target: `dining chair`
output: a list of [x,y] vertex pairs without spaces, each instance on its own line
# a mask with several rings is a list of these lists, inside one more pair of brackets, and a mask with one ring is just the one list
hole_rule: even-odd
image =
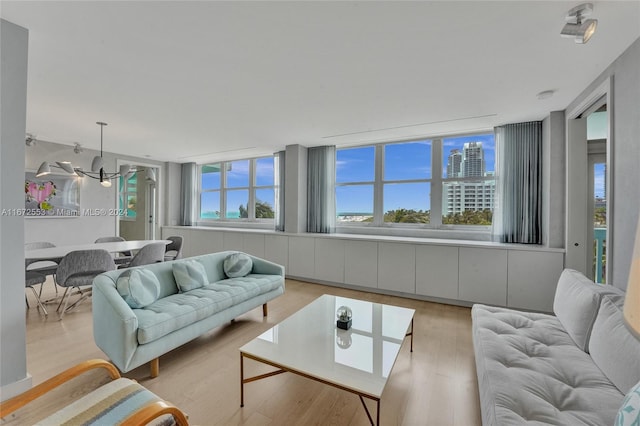
[[176,260],[182,258],[182,254],[183,236],[170,236],[166,238],[172,242],[167,244],[165,250],[164,260],[169,261]]
[[[42,274],[46,276],[51,275],[51,276],[55,275],[60,258],[51,259],[43,260],[25,259],[25,267],[26,271],[35,272]],[[38,242],[25,243],[24,248],[27,250],[32,250],[57,247],[53,243],[44,241]],[[58,293],[58,288],[53,280],[56,293]],[[43,285],[42,287],[41,285],[39,297],[41,297]]]
[[[131,251],[124,251],[118,253],[114,259],[116,265],[126,264],[131,261],[133,256]],[[120,242],[127,241],[123,237],[117,236],[110,236],[106,237],[101,237],[95,240],[95,243]]]
[[165,261],[164,260],[165,248],[166,243],[162,242],[153,242],[155,243],[150,243],[144,246],[133,256],[132,261],[125,265],[120,265],[119,268],[126,268],[161,262]]
[[[42,288],[46,280],[46,276],[41,273],[33,271],[25,271],[25,287],[30,288],[33,292],[37,302],[39,308],[41,308],[46,317],[48,313],[45,307],[40,298],[41,294]],[[40,293],[36,291],[34,286],[40,285]],[[28,301],[25,296],[27,307],[29,307]]]
[[[91,289],[84,290],[80,287],[88,287],[92,286],[93,280],[96,276],[104,272],[116,269],[115,263],[110,253],[105,250],[99,249],[93,250],[83,250],[73,251],[64,256],[59,264],[55,278],[58,285],[66,288],[57,310],[60,314],[60,319],[62,319],[65,313],[74,308],[91,295]],[[68,306],[74,288],[77,290],[75,294],[79,294],[80,298],[70,306]]]

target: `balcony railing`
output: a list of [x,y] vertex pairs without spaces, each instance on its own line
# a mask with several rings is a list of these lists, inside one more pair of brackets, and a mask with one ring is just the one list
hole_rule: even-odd
[[594,237],[595,249],[594,268],[595,266],[594,275],[594,281],[598,283],[605,283],[606,279],[606,252],[605,254],[606,246],[606,236],[607,228],[594,228]]

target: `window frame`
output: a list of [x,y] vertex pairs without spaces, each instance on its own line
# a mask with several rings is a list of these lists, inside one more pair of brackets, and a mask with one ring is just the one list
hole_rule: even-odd
[[[272,203],[272,207],[274,211],[274,218],[256,218],[255,213],[256,191],[266,189],[276,191],[277,186],[275,176],[275,156],[261,156],[250,158],[238,159],[219,161],[214,161],[198,165],[197,193],[198,197],[197,203],[196,220],[196,224],[210,226],[214,225],[231,224],[256,225],[264,227],[272,226],[275,222],[275,196]],[[227,191],[244,190],[248,191],[247,218],[227,218]],[[248,178],[248,186],[236,187],[227,187],[227,165],[236,162],[249,161]],[[202,195],[205,193],[219,192],[220,212],[220,218],[205,218],[201,217],[202,209]],[[257,164],[259,160],[265,158],[273,159],[274,165],[274,174],[273,185],[257,185]],[[202,171],[204,166],[220,163],[220,186],[216,189],[202,189]]]
[[[411,236],[427,236],[457,238],[490,239],[491,225],[467,225],[443,224],[443,191],[444,183],[450,181],[496,181],[494,161],[494,172],[492,176],[456,178],[449,178],[443,177],[443,170],[446,166],[443,156],[443,139],[468,136],[481,136],[493,134],[492,130],[481,131],[414,138],[338,148],[338,150],[360,148],[372,146],[375,148],[374,165],[374,181],[336,182],[335,187],[363,185],[373,185],[373,220],[369,222],[349,222],[336,220],[336,231],[341,233],[406,235]],[[384,222],[384,185],[394,183],[425,183],[430,183],[430,222],[426,224],[416,224]],[[393,144],[420,142],[430,141],[431,150],[431,169],[430,178],[405,180],[384,180],[384,147]],[[336,204],[336,218],[338,213]]]

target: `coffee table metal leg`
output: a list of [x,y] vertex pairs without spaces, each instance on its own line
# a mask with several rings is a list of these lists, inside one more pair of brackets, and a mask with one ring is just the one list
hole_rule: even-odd
[[411,324],[411,331],[406,334],[405,337],[411,336],[410,337],[410,352],[413,352],[413,343],[414,325],[414,321],[412,317]]
[[244,383],[243,364],[244,357],[241,351],[240,356],[240,374],[241,378],[240,382],[241,386],[241,402],[240,406],[243,407],[244,405]]
[[377,407],[376,422],[374,424],[374,421],[364,400],[362,395],[358,394],[360,395],[358,395],[364,408],[371,425],[379,425],[380,423],[380,399],[375,399],[368,397],[366,398],[372,399],[377,402],[376,403]]

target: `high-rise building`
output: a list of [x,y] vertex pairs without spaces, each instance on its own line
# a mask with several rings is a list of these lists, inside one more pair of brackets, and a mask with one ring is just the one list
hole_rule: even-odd
[[446,176],[449,177],[461,177],[461,165],[463,157],[462,153],[457,149],[452,149],[448,157]]
[[[488,209],[493,210],[495,191],[495,180],[487,180],[483,179],[473,180],[466,180],[445,182],[443,190],[443,215],[462,213],[467,210],[478,211]],[[469,142],[464,144],[462,154],[459,149],[452,149],[448,157],[447,168],[447,178],[484,178],[494,173],[485,171],[484,149],[481,142]]]
[[461,166],[462,172],[462,177],[483,177],[485,174],[484,150],[481,142],[469,142],[464,144],[462,162]]

